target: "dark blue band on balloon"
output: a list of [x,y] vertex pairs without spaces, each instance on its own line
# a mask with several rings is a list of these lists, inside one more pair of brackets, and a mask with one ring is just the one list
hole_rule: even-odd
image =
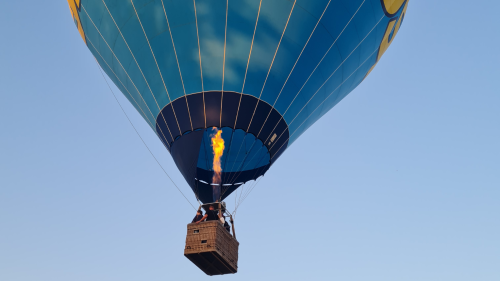
[[[227,149],[225,153],[223,163],[227,164],[222,173],[222,200],[226,197],[242,183],[256,179],[264,174],[278,158],[288,145],[289,133],[288,126],[280,113],[269,104],[253,96],[234,92],[213,91],[209,92],[191,94],[177,99],[163,108],[156,120],[156,129],[160,138],[169,150],[177,166],[192,189],[202,202],[209,202],[213,200],[212,196],[211,179],[213,175],[210,165],[205,165],[205,154],[211,153],[210,144],[206,144],[208,135],[213,127],[222,128],[230,137],[226,141]],[[249,136],[242,139],[241,134]],[[238,141],[235,136],[241,136]]]

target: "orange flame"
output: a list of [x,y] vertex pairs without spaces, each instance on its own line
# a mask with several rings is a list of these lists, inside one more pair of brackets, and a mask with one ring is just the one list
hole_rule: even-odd
[[222,132],[222,130],[218,130],[214,127],[214,130],[217,130],[217,132],[211,138],[214,156],[213,163],[213,167],[214,173],[212,181],[212,183],[219,184],[221,183],[221,174],[222,170],[221,165],[221,161],[220,161],[223,154],[224,148],[224,140],[221,136]]

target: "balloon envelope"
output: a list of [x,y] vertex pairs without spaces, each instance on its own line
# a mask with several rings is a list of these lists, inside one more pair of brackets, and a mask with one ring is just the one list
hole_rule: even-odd
[[408,4],[407,0],[231,0],[168,1],[164,0],[68,0],[74,21],[82,38],[103,69],[156,133],[171,154],[176,164],[198,198],[204,202],[213,202],[211,185],[213,156],[210,140],[214,127],[221,128],[225,146],[222,158],[222,200],[243,183],[263,175],[278,158],[301,134],[363,81],[389,46],[401,26]]

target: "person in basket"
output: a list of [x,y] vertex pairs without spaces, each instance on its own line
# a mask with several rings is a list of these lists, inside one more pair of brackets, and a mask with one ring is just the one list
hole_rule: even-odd
[[219,220],[218,212],[214,210],[214,206],[210,204],[209,209],[205,214],[200,220],[196,221],[196,223],[202,222],[206,220],[206,221]]
[[202,219],[203,215],[203,214],[201,210],[197,210],[196,216],[193,218],[192,223],[194,223]]

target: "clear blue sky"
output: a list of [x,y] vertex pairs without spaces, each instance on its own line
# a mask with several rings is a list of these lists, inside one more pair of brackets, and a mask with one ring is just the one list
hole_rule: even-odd
[[[236,229],[240,246],[239,272],[235,275],[214,277],[210,280],[320,280],[441,281],[500,280],[500,109],[499,1],[420,1],[412,0],[398,36],[370,76],[354,91],[296,141],[264,177],[238,211]],[[108,89],[92,57],[75,28],[66,1],[0,1],[0,256],[0,281],[195,280],[208,278],[183,256],[186,223],[192,219],[193,211],[161,170],[130,126]],[[163,146],[140,116],[120,94],[120,100],[150,148],[185,194],[195,203],[194,197]],[[228,205],[234,206],[231,196]]]

